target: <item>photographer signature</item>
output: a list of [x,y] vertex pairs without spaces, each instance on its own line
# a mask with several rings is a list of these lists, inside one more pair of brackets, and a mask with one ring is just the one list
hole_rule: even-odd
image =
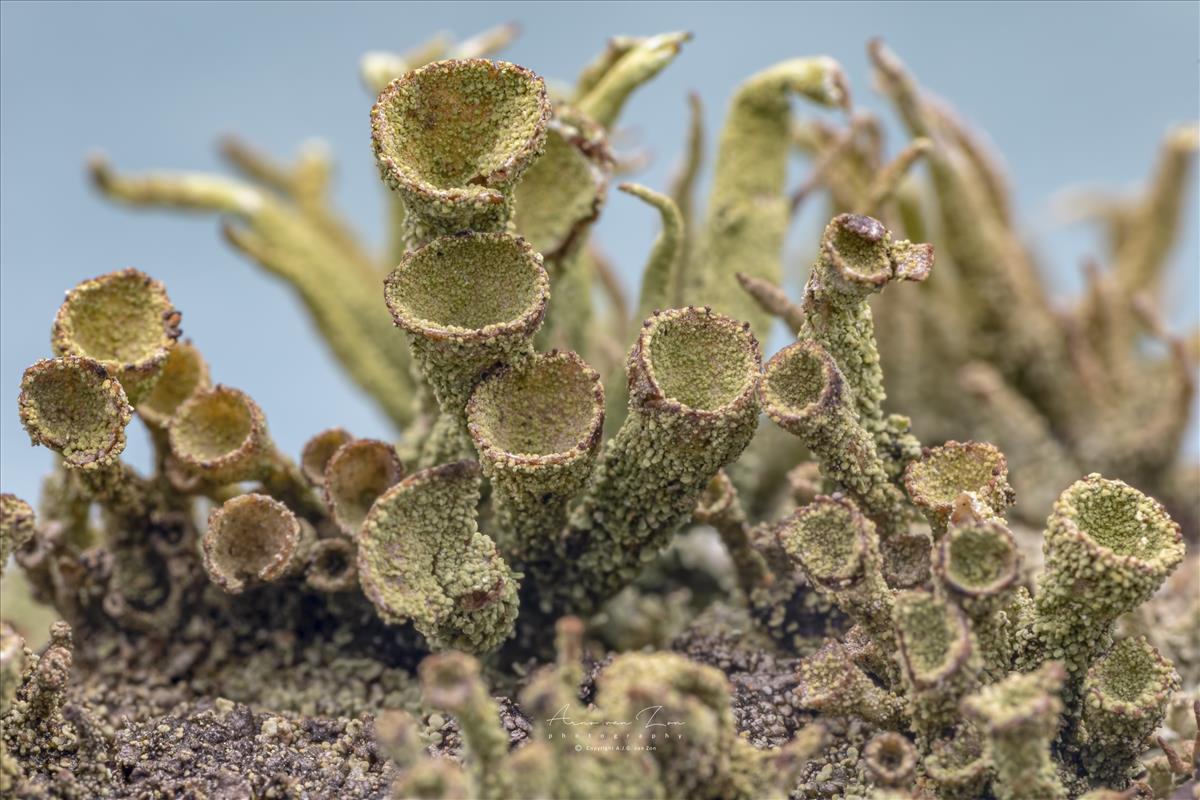
[[569,706],[565,705],[547,720],[548,725],[558,722],[571,727],[585,726],[590,727],[600,725],[606,726],[629,727],[641,722],[644,729],[662,727],[683,726],[686,722],[671,720],[657,720],[663,706],[649,706],[639,711],[632,720],[571,720],[569,713]]

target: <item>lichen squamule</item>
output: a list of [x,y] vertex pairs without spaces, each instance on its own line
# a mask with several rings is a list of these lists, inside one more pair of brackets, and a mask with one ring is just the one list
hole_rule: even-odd
[[[329,203],[330,156],[309,147],[290,165],[230,139],[221,149],[240,176],[121,172],[95,157],[90,174],[103,196],[128,206],[215,212],[231,245],[292,287],[343,369],[396,426],[395,437],[363,438],[331,421],[292,458],[269,436],[267,410],[209,365],[160,281],[129,267],[78,284],[53,319],[50,350],[23,374],[17,412],[32,442],[57,454],[39,504],[0,495],[0,557],[14,557],[34,598],[59,615],[43,648],[19,616],[0,628],[0,792],[17,797],[676,798],[1174,798],[1195,773],[1200,664],[1194,466],[1178,454],[1193,396],[1198,348],[1163,325],[1155,299],[1183,213],[1197,127],[1172,130],[1145,192],[1123,203],[1080,203],[1111,236],[1106,269],[1090,269],[1085,296],[1069,310],[1052,309],[1034,256],[1015,228],[1007,184],[984,140],[924,89],[882,42],[868,47],[879,85],[911,136],[888,161],[880,121],[855,105],[843,70],[828,56],[786,60],[747,78],[731,98],[706,205],[696,195],[706,136],[699,96],[692,96],[684,159],[670,187],[613,182],[636,166],[621,127],[626,102],[687,48],[687,33],[614,38],[570,87],[491,56],[517,33],[507,25],[456,43],[442,36],[406,54],[368,54],[362,80],[377,97],[368,121],[391,231],[384,253],[371,253]],[[626,299],[592,227],[608,203],[635,202],[660,225],[637,298]],[[785,234],[796,207],[817,202],[827,213],[799,299],[786,291]],[[144,424],[155,454],[149,475],[122,460],[134,416]],[[811,176],[789,193],[788,161],[798,151],[811,157]],[[777,320],[795,340],[763,355]]]

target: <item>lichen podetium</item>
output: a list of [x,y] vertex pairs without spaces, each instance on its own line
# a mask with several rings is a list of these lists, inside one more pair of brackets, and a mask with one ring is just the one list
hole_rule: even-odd
[[[215,211],[232,246],[291,285],[346,373],[396,426],[394,437],[364,438],[338,426],[314,433],[294,460],[268,434],[267,411],[208,364],[160,282],[132,268],[108,272],[71,290],[53,322],[50,351],[24,372],[17,412],[31,439],[57,456],[39,504],[0,494],[0,557],[13,555],[34,597],[59,615],[42,650],[25,645],[37,632],[7,605],[0,629],[0,790],[6,797],[675,798],[872,798],[876,800],[1175,797],[1195,769],[1200,659],[1195,465],[1180,457],[1200,347],[1163,326],[1155,298],[1181,225],[1196,126],[1170,132],[1152,180],[1139,197],[1087,204],[1110,240],[1107,269],[1090,269],[1084,298],[1065,310],[1053,304],[1016,226],[1005,181],[983,139],[928,93],[880,42],[868,48],[882,88],[912,138],[886,160],[880,120],[854,105],[844,72],[829,56],[789,59],[750,76],[731,97],[704,215],[695,192],[706,141],[699,95],[692,95],[684,163],[670,187],[611,182],[636,168],[619,121],[630,96],[676,60],[691,36],[614,37],[571,86],[489,57],[517,33],[508,25],[459,42],[441,36],[410,52],[365,57],[372,147],[388,197],[389,243],[373,254],[329,205],[330,157],[318,147],[280,164],[231,139],[221,149],[241,177],[170,173],[127,176],[96,160],[91,175],[102,194],[125,205]],[[592,229],[608,201],[634,203],[658,226],[637,299],[626,298]],[[785,233],[797,206],[826,204],[801,298],[783,290]],[[133,417],[144,423],[155,453],[149,475],[122,460]],[[811,158],[811,175],[789,195],[788,162],[797,150]],[[795,338],[763,360],[775,319]]]

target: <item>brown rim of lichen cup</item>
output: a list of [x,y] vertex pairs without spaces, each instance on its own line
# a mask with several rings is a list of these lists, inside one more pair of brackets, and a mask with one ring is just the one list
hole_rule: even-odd
[[[944,524],[954,510],[957,498],[964,492],[974,492],[997,516],[1013,503],[1015,496],[1008,482],[1007,462],[1003,453],[991,443],[973,441],[961,442],[950,440],[937,447],[923,449],[921,458],[910,462],[905,469],[903,479],[905,488],[912,502],[920,508],[934,514]],[[966,479],[947,484],[945,479],[962,478],[962,475],[947,476],[944,471],[962,466],[967,468]]]
[[821,495],[808,505],[798,509],[780,523],[777,536],[785,551],[791,555],[793,551],[785,542],[785,531],[791,530],[799,532],[806,530],[804,526],[807,521],[820,515],[835,514],[841,516],[840,524],[833,524],[832,531],[843,533],[848,541],[841,541],[842,557],[839,564],[828,569],[817,570],[818,562],[814,556],[818,553],[821,542],[806,539],[805,545],[797,555],[804,566],[804,570],[814,581],[831,590],[840,590],[850,588],[865,578],[871,566],[872,523],[860,512],[853,502],[843,497]]
[[[540,257],[525,240],[505,233],[478,233],[466,232],[438,238],[407,254],[385,280],[385,300],[396,324],[413,335],[432,341],[474,344],[509,336],[532,336],[543,320],[549,299],[549,279]],[[479,271],[469,280],[454,257],[470,252],[470,248],[479,248]],[[481,313],[484,308],[483,299],[510,294],[506,302]],[[498,255],[508,255],[507,271],[497,267]],[[449,291],[450,286],[459,289],[457,296]],[[513,286],[519,278],[524,286]]]
[[[1090,666],[1086,673],[1083,688],[1088,698],[1083,713],[1136,717],[1144,715],[1148,709],[1162,706],[1170,695],[1179,687],[1178,677],[1173,664],[1142,636],[1122,639]],[[1136,676],[1140,681],[1135,685],[1130,679]],[[1131,666],[1126,659],[1134,660]]]
[[202,551],[204,567],[211,580],[228,593],[237,594],[245,590],[248,581],[270,582],[285,576],[297,562],[302,542],[302,522],[281,502],[262,494],[244,494],[230,499],[210,513],[207,528],[202,538]]
[[475,387],[467,406],[468,430],[482,459],[514,466],[535,467],[565,464],[595,453],[602,436],[604,416],[604,393],[599,374],[574,352],[553,350],[544,354],[537,354],[519,364],[502,367],[486,377]]
[[785,430],[796,433],[824,414],[839,408],[845,402],[846,392],[845,380],[831,355],[815,342],[803,340],[789,345],[774,355],[765,365],[759,391],[762,406],[769,418]]
[[[926,590],[906,590],[896,594],[894,608],[899,659],[909,678],[917,690],[933,689],[964,667],[971,656],[970,629],[966,616],[958,607],[941,599]],[[929,631],[926,627],[907,628],[901,621],[903,615],[916,604],[926,605],[938,615],[940,623],[947,628],[946,647],[937,663],[923,664],[918,659],[918,652],[924,648],[915,648],[910,645],[910,639]]]
[[863,750],[863,759],[876,785],[880,786],[898,788],[909,785],[914,780],[917,764],[917,753],[913,744],[902,734],[892,731],[884,731],[872,737]]
[[222,483],[253,479],[272,448],[266,429],[265,417],[257,404],[243,391],[219,384],[211,388],[199,391],[181,405],[168,426],[169,441],[172,452],[183,466],[201,473],[206,479]]
[[342,427],[333,427],[319,432],[310,438],[302,448],[300,466],[305,478],[316,488],[324,485],[326,467],[333,454],[343,445],[354,439],[353,435]]
[[821,239],[821,252],[832,268],[830,277],[841,281],[850,286],[862,286],[875,291],[894,278],[918,282],[925,280],[930,273],[933,261],[932,245],[924,244],[908,245],[905,254],[907,258],[902,262],[897,262],[897,254],[889,233],[883,223],[869,216],[848,213],[838,215],[826,226]]
[[[952,526],[934,547],[934,569],[943,585],[953,593],[964,597],[985,598],[997,596],[1015,585],[1020,575],[1021,558],[1013,535],[1005,525],[992,521],[960,526]],[[984,545],[991,544],[990,552],[983,555],[995,557],[992,562],[997,566],[985,577],[974,580],[962,568],[960,548],[972,545],[971,539],[983,539]]]
[[748,324],[715,312],[709,307],[689,307],[656,312],[642,324],[641,331],[628,359],[628,385],[630,397],[642,411],[663,412],[703,421],[713,421],[734,416],[757,406],[757,389],[762,365],[759,344]]
[[133,268],[127,268],[81,282],[68,292],[55,317],[52,334],[52,346],[57,354],[89,357],[105,365],[122,383],[136,402],[151,387],[153,379],[180,335],[180,314],[173,306],[162,283]]
[[[470,205],[493,205],[503,203],[502,191],[513,185],[541,153],[551,112],[543,79],[528,69],[507,62],[476,58],[438,61],[409,72],[391,82],[379,95],[371,111],[372,142],[380,168],[389,184],[421,197],[431,204]],[[466,112],[480,113],[478,101],[470,103],[471,81],[511,80],[514,87],[523,87],[534,104],[525,122],[527,130],[504,131],[512,137],[508,153],[493,152],[491,159],[484,159],[485,149],[475,154],[476,160],[493,162],[473,165],[479,168],[457,180],[448,179],[434,180],[435,165],[418,163],[418,158],[405,158],[402,142],[407,138],[388,116],[417,117],[414,128],[434,137],[445,134],[452,124],[464,129],[478,126],[479,120],[468,120]],[[492,145],[496,151],[506,141],[501,135]],[[464,119],[447,119],[457,113]],[[511,122],[517,115],[504,115]],[[407,100],[415,107],[404,107]]]
[[375,500],[404,477],[404,468],[393,446],[387,442],[371,439],[355,439],[344,444],[333,453],[326,464],[323,485],[324,500],[331,516],[340,529],[352,538],[361,526]]
[[18,402],[20,418],[33,443],[45,446],[59,453],[70,467],[84,468],[112,464],[123,451],[126,443],[125,430],[132,418],[133,410],[120,383],[104,365],[94,359],[74,355],[40,360],[24,370]]
[[165,428],[179,406],[198,391],[210,386],[209,368],[197,347],[189,341],[178,341],[169,351],[157,380],[136,406],[137,413],[146,423],[157,428]]

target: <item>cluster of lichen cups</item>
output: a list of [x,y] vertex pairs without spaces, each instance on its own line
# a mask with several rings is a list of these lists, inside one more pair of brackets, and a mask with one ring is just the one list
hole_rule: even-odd
[[[362,592],[386,624],[412,624],[433,652],[419,667],[426,704],[456,716],[466,745],[465,766],[426,757],[417,722],[401,712],[385,712],[375,723],[380,745],[400,769],[393,792],[404,797],[752,797],[788,792],[829,736],[825,724],[810,725],[779,751],[757,750],[736,734],[728,682],[720,671],[669,653],[619,655],[600,673],[592,706],[580,703],[584,622],[625,587],[693,518],[716,527],[733,561],[743,598],[755,613],[815,591],[846,615],[850,627],[800,659],[795,692],[801,708],[821,717],[861,721],[873,735],[861,754],[878,797],[1069,797],[1095,787],[1126,788],[1179,680],[1168,662],[1143,639],[1113,640],[1114,622],[1152,596],[1184,556],[1179,529],[1158,503],[1122,482],[1091,475],[1068,487],[1054,507],[1044,538],[1046,568],[1032,593],[1022,584],[1017,544],[1003,517],[1015,500],[1004,455],[990,443],[953,441],[923,449],[902,416],[884,413],[883,376],[868,299],[891,282],[926,280],[933,266],[932,247],[899,239],[872,216],[840,213],[826,227],[800,305],[777,294],[789,93],[844,105],[844,81],[829,59],[796,60],[765,71],[738,90],[722,145],[710,215],[695,256],[685,263],[683,217],[674,200],[639,186],[626,189],[659,210],[663,223],[638,307],[646,314],[625,363],[627,382],[613,382],[570,349],[582,328],[554,311],[551,296],[578,291],[580,246],[613,168],[604,137],[629,92],[661,67],[683,39],[644,40],[622,51],[575,104],[550,104],[542,79],[522,67],[477,59],[445,60],[407,73],[384,86],[370,116],[375,157],[403,215],[403,255],[379,287],[422,386],[402,448],[331,428],[310,439],[297,464],[271,442],[263,412],[244,392],[211,382],[197,347],[178,340],[180,318],[160,284],[133,269],[104,275],[71,291],[54,324],[54,357],[29,367],[21,384],[20,415],[33,441],[62,455],[64,485],[134,532],[205,499],[213,506],[196,553],[211,583],[233,596],[264,584],[302,581],[317,593]],[[814,494],[752,527],[727,473],[757,433],[760,411],[812,454]],[[534,674],[519,697],[539,736],[511,753],[475,659],[514,638],[523,615],[537,629],[556,616],[558,661]],[[581,752],[551,721],[630,719],[649,703],[686,728],[651,752]],[[144,479],[119,459],[135,411],[151,432],[158,472]],[[2,553],[36,538],[32,511],[6,494]],[[757,339],[775,314],[793,326],[798,338],[763,365]],[[625,402],[616,433],[605,442],[606,388]],[[121,614],[152,627],[163,619],[117,603]],[[763,631],[785,649],[788,638],[765,622]],[[530,185],[553,187],[542,205]]]

